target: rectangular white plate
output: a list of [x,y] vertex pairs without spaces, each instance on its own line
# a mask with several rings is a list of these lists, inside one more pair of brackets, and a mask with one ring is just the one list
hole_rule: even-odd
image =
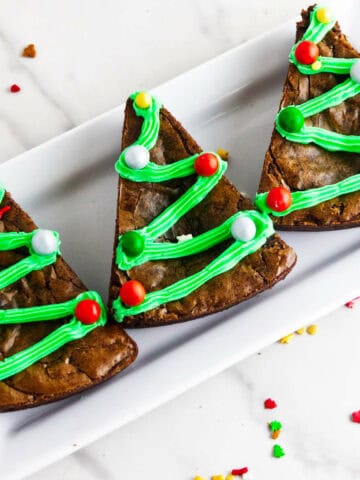
[[[1,479],[12,480],[21,478],[78,449],[141,415],[297,328],[325,314],[359,293],[360,242],[358,229],[320,233],[287,233],[282,236],[298,253],[298,264],[287,279],[272,290],[225,312],[185,324],[131,332],[141,350],[136,364],[109,382],[82,395],[60,402],[31,410],[0,415],[0,465]],[[90,288],[98,290],[106,299],[113,240],[117,177],[112,166],[119,153],[123,110],[121,106],[0,166],[0,178],[21,205],[30,212],[40,226],[57,230],[61,233],[63,254]],[[184,124],[205,149],[227,148],[232,153],[228,175],[239,188],[253,195],[257,187],[264,154],[268,144],[287,66],[287,56],[294,38],[294,22],[229,52],[153,90]],[[349,9],[340,20],[357,41],[358,11]]]

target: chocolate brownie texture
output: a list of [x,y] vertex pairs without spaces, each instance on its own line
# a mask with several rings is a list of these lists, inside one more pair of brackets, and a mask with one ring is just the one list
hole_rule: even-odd
[[[81,391],[100,383],[116,374],[133,362],[137,354],[137,346],[118,324],[110,322],[105,326],[97,328],[81,339],[71,342],[20,373],[0,382],[0,411],[14,410],[51,402]],[[1,309],[22,308],[65,302],[87,290],[82,282],[61,257],[57,257],[56,263],[39,271],[34,271],[18,281],[0,290],[0,305]],[[27,348],[46,336],[68,319],[57,322],[45,322],[0,326],[0,361],[5,358]],[[19,231],[30,232],[37,228],[32,220],[11,197],[7,192],[1,206],[9,205],[12,209],[6,213],[0,223],[0,232],[15,232]],[[29,254],[27,248],[20,248],[15,250],[0,252],[0,268],[3,269],[18,262]]]
[[[266,154],[259,189],[261,193],[277,186],[284,186],[293,191],[300,191],[335,183],[360,172],[360,155],[346,152],[330,152],[314,144],[304,145],[287,141],[274,129],[269,148]],[[300,210],[283,217],[273,217],[274,223],[278,229],[297,230],[328,230],[360,226],[360,191],[336,197],[313,207]],[[345,80],[348,76],[325,73],[310,75],[302,75],[294,64],[290,64],[281,99],[280,108],[303,103],[326,92]],[[306,120],[306,124],[349,135],[360,135],[360,94],[336,106],[326,110]],[[352,58],[360,56],[351,45],[337,23],[318,45],[321,56],[344,58]],[[297,24],[296,41],[300,41],[308,26],[311,7],[306,11],[302,11],[302,20]]]
[[[232,270],[214,278],[184,298],[177,301],[169,302],[157,308],[139,315],[125,317],[123,324],[128,327],[156,326],[189,320],[223,310],[251,297],[262,291],[271,287],[286,276],[296,262],[296,254],[278,236],[274,234],[261,249],[244,259]],[[178,179],[160,183],[138,183],[119,178],[118,201],[113,263],[109,299],[109,310],[114,299],[118,297],[120,286],[130,279],[136,279],[143,283],[147,292],[161,289],[202,269],[228,247],[231,241],[226,242],[207,251],[193,256],[169,260],[148,262],[127,271],[120,271],[115,264],[115,252],[119,234],[142,227],[148,224],[187,190],[197,178],[193,175],[184,179]],[[239,193],[229,180],[224,177],[202,202],[189,212],[164,235],[159,241],[175,242],[177,236],[187,234],[198,235],[217,226],[239,210],[254,209],[249,200]],[[150,153],[152,161],[160,165],[172,163],[201,151],[200,147],[181,125],[166,109],[162,108],[160,112],[160,129],[157,143]],[[123,149],[133,143],[139,136],[143,120],[134,113],[131,99],[126,106],[122,142]]]

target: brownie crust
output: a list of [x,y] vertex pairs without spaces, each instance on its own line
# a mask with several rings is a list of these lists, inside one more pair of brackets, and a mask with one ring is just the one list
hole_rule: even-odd
[[[276,186],[284,186],[293,191],[305,190],[335,183],[360,172],[360,155],[346,152],[330,152],[314,144],[304,145],[287,141],[274,129],[269,148],[266,154],[258,192],[265,192]],[[332,199],[313,207],[293,212],[283,217],[273,217],[274,223],[278,229],[291,230],[329,230],[360,226],[360,192],[355,192]],[[303,103],[326,92],[345,80],[348,76],[323,73],[312,75],[302,75],[295,65],[290,64],[279,108]],[[337,106],[326,110],[306,120],[307,125],[320,127],[347,135],[360,135],[360,94]],[[353,48],[337,24],[318,45],[322,56],[345,58],[360,57],[359,53]],[[309,24],[310,13],[314,7],[310,7],[307,11],[302,11],[302,20],[297,24],[296,41],[301,39]]]
[[[23,371],[5,380],[0,382],[0,411],[5,411],[31,407],[60,399],[89,388],[111,377],[125,368],[133,362],[137,354],[137,346],[118,324],[109,323],[105,326],[97,328],[81,339],[71,342]],[[39,271],[35,271],[0,291],[0,304],[2,309],[21,308],[65,302],[88,290],[62,257],[58,257],[56,263]],[[57,322],[44,322],[0,326],[0,361],[5,358],[27,348],[46,336],[63,323],[65,320]],[[0,232],[14,232],[19,231],[30,232],[37,228],[33,221],[19,206],[7,192],[1,205],[7,205],[11,207],[0,222]],[[3,269],[19,261],[28,255],[28,248],[20,248],[15,250],[0,252],[0,268]]]
[[[278,236],[274,234],[261,249],[244,259],[232,270],[214,278],[184,298],[177,301],[169,302],[157,308],[138,315],[125,317],[123,324],[128,327],[149,327],[186,321],[223,310],[243,301],[272,286],[287,275],[296,262],[296,254]],[[109,310],[111,310],[113,300],[118,297],[120,286],[130,279],[137,279],[143,283],[147,291],[159,290],[202,269],[228,247],[231,242],[226,242],[207,251],[193,256],[162,261],[151,261],[126,271],[119,270],[115,263],[115,251],[119,235],[127,231],[140,228],[148,224],[167,207],[183,194],[197,180],[195,176],[158,183],[137,183],[119,178],[118,201],[113,263],[109,297]],[[197,235],[216,227],[239,210],[253,209],[251,202],[237,191],[227,178],[223,177],[205,199],[175,224],[159,241],[175,242],[177,236],[188,234]],[[175,118],[163,107],[160,112],[160,130],[158,140],[151,152],[151,161],[161,165],[172,163],[201,151],[200,147]],[[126,106],[122,143],[122,150],[133,143],[139,136],[143,120],[135,114],[130,100]]]

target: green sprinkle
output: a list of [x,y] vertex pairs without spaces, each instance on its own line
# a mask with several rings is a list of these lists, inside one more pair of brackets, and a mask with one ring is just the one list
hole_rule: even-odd
[[269,427],[272,432],[276,431],[281,430],[282,426],[281,422],[280,422],[276,420],[269,423]]
[[273,456],[276,458],[280,458],[286,455],[283,449],[280,445],[276,444],[275,444],[273,448]]

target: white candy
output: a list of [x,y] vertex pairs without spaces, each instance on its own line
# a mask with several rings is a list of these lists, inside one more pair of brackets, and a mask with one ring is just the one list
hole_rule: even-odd
[[146,148],[141,145],[133,145],[128,148],[125,152],[124,158],[126,163],[128,167],[138,170],[138,169],[142,169],[149,163],[150,159],[150,153]]
[[356,60],[354,64],[352,66],[350,72],[350,76],[352,80],[358,83],[360,83],[360,61],[358,60]]
[[231,233],[235,240],[239,240],[245,242],[253,239],[256,234],[256,226],[254,222],[250,218],[242,216],[234,220],[231,227]]
[[53,253],[57,251],[58,247],[58,240],[52,231],[43,229],[39,229],[33,236],[31,242],[32,248],[35,253],[39,255],[48,255]]

